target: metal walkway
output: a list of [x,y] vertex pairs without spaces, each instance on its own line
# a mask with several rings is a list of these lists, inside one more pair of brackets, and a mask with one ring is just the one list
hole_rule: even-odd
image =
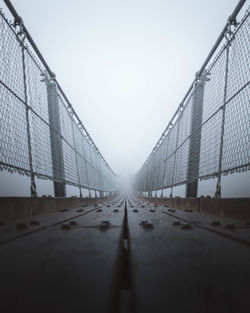
[[10,312],[89,312],[152,312],[163,313],[168,312],[245,312],[250,310],[248,295],[250,288],[250,226],[242,222],[237,222],[224,218],[216,218],[199,213],[160,206],[140,199],[133,195],[128,198],[118,195],[114,199],[97,204],[19,219],[5,224],[0,229],[0,236],[5,239],[0,242],[0,277],[1,311],[5,313]]

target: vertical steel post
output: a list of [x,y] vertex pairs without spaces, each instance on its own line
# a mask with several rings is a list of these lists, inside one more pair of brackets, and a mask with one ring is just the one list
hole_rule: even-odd
[[227,90],[228,72],[228,66],[229,56],[230,44],[229,42],[226,48],[226,61],[225,78],[224,93],[222,111],[222,117],[221,132],[220,143],[219,158],[218,171],[217,178],[217,182],[215,196],[217,198],[221,198],[221,180],[222,162],[223,148],[224,136],[224,132],[225,116],[225,112],[226,106],[225,106],[227,94]]
[[153,189],[153,183],[152,179],[153,181],[152,168],[152,156],[151,156],[149,168],[150,173],[149,178],[149,197],[153,197],[153,193],[152,195]]
[[54,186],[54,191],[55,197],[66,197],[66,192],[65,177],[64,166],[63,153],[61,133],[60,117],[59,104],[56,83],[52,77],[47,83],[47,91],[48,107],[49,115],[50,135],[51,145],[52,163]]
[[205,85],[207,72],[206,73],[205,69],[201,77],[197,77],[197,79],[194,85],[193,95],[192,102],[192,109],[191,126],[188,159],[187,178],[186,193],[186,197],[197,197],[198,187],[199,169],[200,155],[201,135],[201,131],[203,107],[203,102]]
[[178,123],[177,128],[177,136],[176,143],[175,152],[174,159],[173,170],[171,182],[171,189],[170,196],[172,199],[173,195],[173,190],[174,178],[175,170],[176,160],[177,154],[178,142],[179,136],[180,122],[178,118],[177,123]]
[[78,163],[77,156],[76,143],[74,129],[74,123],[73,118],[71,115],[72,121],[72,129],[73,139],[74,147],[75,157],[77,172],[78,183],[80,198],[82,198],[81,184],[80,180],[80,176]]
[[162,193],[161,197],[163,197],[163,193],[165,180],[166,174],[167,158],[168,149],[169,137],[168,135],[167,137],[167,141],[166,139],[167,143],[166,141],[164,151],[165,160],[162,161],[166,161],[164,163],[164,170],[162,182]]
[[29,108],[27,90],[26,70],[25,63],[25,50],[23,42],[20,41],[22,52],[22,64],[23,70],[24,88],[25,106],[26,110],[26,114],[27,132],[27,138],[29,157],[30,171],[31,183],[30,187],[31,197],[36,197],[37,195],[35,180],[35,177],[33,169],[32,151],[31,144],[30,125],[29,116],[30,112]]

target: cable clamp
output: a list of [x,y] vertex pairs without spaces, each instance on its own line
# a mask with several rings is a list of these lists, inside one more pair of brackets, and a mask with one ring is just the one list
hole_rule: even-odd
[[233,34],[232,28],[232,24],[235,28],[239,23],[238,24],[235,17],[232,21],[231,17],[230,16],[227,22],[227,29],[224,35],[224,36],[227,41],[228,42],[229,42]]
[[14,24],[15,29],[18,25],[19,26],[19,30],[16,35],[18,40],[19,40],[21,45],[22,45],[26,37],[26,33],[24,31],[23,21],[21,17],[19,16],[20,17],[16,18],[15,17]]

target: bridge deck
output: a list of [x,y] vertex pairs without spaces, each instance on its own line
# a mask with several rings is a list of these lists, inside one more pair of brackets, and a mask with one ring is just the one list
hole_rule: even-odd
[[[115,199],[84,207],[73,208],[66,211],[28,217],[8,222],[0,228],[0,276],[1,312],[109,312],[194,312],[238,312],[249,311],[248,295],[250,286],[250,227],[242,222],[218,217],[214,218],[195,212],[189,212],[158,205],[133,197],[126,202],[119,195]],[[216,221],[220,221],[221,225],[210,225]]]

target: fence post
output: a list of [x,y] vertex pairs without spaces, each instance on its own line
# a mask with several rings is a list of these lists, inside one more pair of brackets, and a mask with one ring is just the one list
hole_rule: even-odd
[[170,196],[172,199],[173,195],[173,191],[174,177],[175,172],[176,160],[177,155],[178,141],[179,137],[180,123],[179,119],[175,122],[178,123],[177,128],[177,132],[176,143],[175,152],[174,159],[173,170],[171,182],[171,189]]
[[36,197],[37,195],[35,180],[35,177],[33,169],[32,151],[31,142],[30,128],[29,113],[29,108],[27,92],[27,84],[26,75],[25,56],[25,50],[24,46],[23,41],[20,41],[22,52],[22,63],[23,69],[24,89],[25,103],[26,113],[27,133],[28,150],[29,154],[30,175],[31,179],[31,183],[30,187],[31,197]]
[[217,180],[215,196],[217,198],[221,198],[221,180],[222,162],[223,146],[224,136],[224,132],[225,116],[225,112],[226,106],[225,106],[227,94],[227,90],[228,72],[228,68],[229,52],[230,44],[229,42],[226,48],[226,62],[225,77],[224,94],[223,98],[222,115],[221,134],[220,141],[219,160],[218,169]]
[[164,155],[165,159],[163,160],[164,164],[164,170],[162,182],[162,192],[161,197],[163,197],[163,193],[165,180],[166,172],[167,158],[168,148],[169,140],[169,136],[168,134],[167,139],[164,139],[164,141],[166,140],[165,146],[164,149]]
[[203,106],[205,82],[210,79],[206,78],[207,74],[207,70],[204,70],[201,76],[196,79],[194,86],[192,104],[192,112],[191,123],[190,140],[188,158],[187,178],[186,193],[186,197],[197,197],[198,187],[199,169],[200,155],[201,135],[201,131]]
[[51,147],[52,161],[53,177],[54,185],[54,191],[55,197],[66,197],[65,175],[64,168],[63,152],[62,143],[61,133],[60,116],[59,103],[58,99],[57,88],[54,78],[50,78],[47,82],[47,90],[48,108],[49,114],[50,136]]
[[77,156],[76,143],[74,129],[74,124],[73,117],[71,114],[72,124],[72,132],[73,136],[74,150],[76,164],[77,172],[78,183],[80,198],[82,198],[81,184],[80,179],[79,167],[78,162]]

